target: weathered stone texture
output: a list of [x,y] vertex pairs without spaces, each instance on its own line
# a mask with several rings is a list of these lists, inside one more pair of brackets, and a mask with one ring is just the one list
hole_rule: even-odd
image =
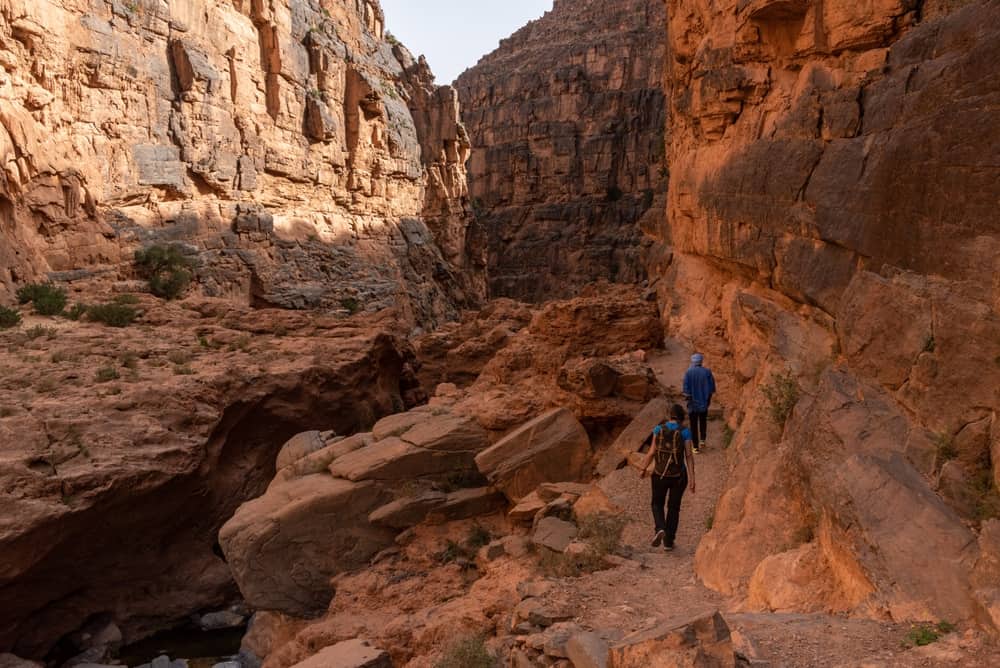
[[[1000,221],[995,208],[1000,198],[1000,134],[994,119],[1000,108],[1000,7],[990,2],[793,2],[766,0],[714,3],[670,0],[668,78],[671,109],[669,213],[660,230],[659,292],[669,331],[713,353],[747,384],[734,401],[730,424],[737,426],[733,475],[716,511],[713,529],[698,548],[697,571],[710,586],[730,594],[749,592],[752,604],[765,608],[831,610],[902,619],[980,619],[995,593],[975,583],[983,580],[975,525],[996,509],[996,412],[1000,402]],[[800,388],[798,403],[785,425],[773,425],[761,388],[786,369]],[[924,560],[933,553],[938,568]]]
[[[101,267],[127,275],[133,249],[154,242],[185,242],[200,254],[199,284],[204,294],[287,308],[338,307],[348,299],[369,310],[395,305],[411,322],[430,323],[455,315],[457,306],[476,301],[482,294],[481,264],[465,244],[470,218],[464,167],[469,145],[459,121],[455,90],[436,87],[424,63],[416,63],[404,47],[385,42],[378,0],[243,1],[203,0],[76,3],[62,0],[41,3],[16,0],[0,9],[0,300],[6,301],[17,283],[68,270]],[[272,222],[263,229],[247,228],[244,213],[253,209]]]
[[632,0],[612,3],[599,0],[557,0],[549,13],[518,31],[456,81],[473,146],[469,169],[471,196],[487,242],[490,294],[528,300],[573,296],[581,286],[599,279],[631,283],[645,278],[641,220],[666,189],[664,152],[665,101],[661,86],[665,20],[663,3],[657,0]]

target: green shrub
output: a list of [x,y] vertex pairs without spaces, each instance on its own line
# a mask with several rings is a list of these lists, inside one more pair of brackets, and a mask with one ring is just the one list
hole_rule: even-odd
[[936,463],[939,468],[946,462],[956,459],[959,454],[953,438],[949,433],[941,432],[934,435],[932,439],[936,447]]
[[134,305],[138,304],[140,301],[139,297],[133,294],[124,294],[116,295],[112,300],[112,302],[117,304]]
[[95,381],[99,383],[104,383],[119,379],[120,376],[116,368],[109,366],[98,368],[95,377]]
[[344,297],[340,301],[341,306],[348,311],[351,315],[355,314],[359,312],[361,308],[359,301],[353,297]]
[[905,645],[912,647],[929,645],[937,641],[944,635],[952,633],[956,630],[956,626],[946,621],[942,621],[936,625],[922,624],[912,627],[907,635]]
[[185,256],[177,246],[155,245],[135,252],[135,262],[139,274],[149,282],[151,292],[158,297],[170,300],[180,297],[187,289],[191,282],[194,263],[191,259]]
[[32,303],[36,312],[46,316],[58,315],[62,313],[67,303],[67,294],[65,290],[50,284],[28,284],[20,288],[16,294],[18,300],[21,304]]
[[450,539],[446,542],[446,546],[441,552],[437,553],[436,558],[439,563],[444,564],[452,563],[461,559],[471,559],[474,555],[464,546]]
[[138,310],[131,306],[122,304],[106,303],[91,306],[87,308],[87,315],[88,319],[95,322],[99,322],[107,326],[121,328],[129,326],[138,318],[139,314]]
[[735,431],[726,423],[723,428],[723,434],[722,441],[724,449],[728,449],[732,444],[733,440],[735,436]]
[[19,312],[9,308],[0,306],[0,329],[7,329],[12,328],[20,324],[22,318]]
[[784,427],[799,399],[799,387],[793,375],[789,372],[773,374],[770,381],[762,387],[762,391],[768,404],[770,414],[774,422],[780,427]]
[[77,321],[87,313],[89,308],[86,304],[80,303],[76,303],[64,314],[69,320]]
[[485,644],[485,638],[481,635],[467,635],[457,639],[447,647],[443,655],[435,664],[435,668],[495,668],[499,665],[497,659],[490,653]]
[[579,538],[589,546],[597,556],[604,557],[616,552],[620,546],[622,534],[626,524],[624,516],[614,515],[595,514],[583,518],[579,523],[580,529]]
[[472,550],[476,550],[490,543],[492,536],[488,529],[476,523],[470,530],[465,543],[468,548]]

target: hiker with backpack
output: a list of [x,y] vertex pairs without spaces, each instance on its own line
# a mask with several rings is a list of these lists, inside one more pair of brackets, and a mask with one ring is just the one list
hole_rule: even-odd
[[652,546],[657,547],[662,544],[667,551],[673,551],[678,524],[682,498],[689,484],[692,494],[696,491],[694,458],[690,445],[692,432],[684,427],[685,410],[675,403],[671,409],[671,420],[655,427],[651,446],[642,466],[641,475],[644,479],[652,466],[651,486],[652,490],[652,508],[655,530]]
[[683,381],[683,394],[687,398],[694,452],[698,453],[707,446],[707,431],[708,413],[712,398],[716,392],[716,383],[711,370],[703,366],[704,356],[699,352],[691,356],[691,366],[685,374]]

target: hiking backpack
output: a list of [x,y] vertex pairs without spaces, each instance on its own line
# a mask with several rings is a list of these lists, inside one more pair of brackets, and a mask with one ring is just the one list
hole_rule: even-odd
[[662,430],[656,446],[655,463],[654,472],[661,477],[673,478],[680,477],[684,472],[684,437],[681,429],[671,429],[664,427],[664,431],[669,432],[669,443],[664,443],[667,439]]

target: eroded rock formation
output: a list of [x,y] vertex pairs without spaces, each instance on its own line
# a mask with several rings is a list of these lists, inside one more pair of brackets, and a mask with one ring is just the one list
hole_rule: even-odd
[[[1000,371],[1000,238],[997,112],[1000,108],[1000,8],[992,2],[794,2],[763,0],[715,3],[673,0],[669,3],[671,128],[669,217],[659,236],[673,251],[656,270],[669,330],[693,341],[746,382],[730,424],[738,428],[729,488],[720,501],[712,530],[700,546],[697,569],[708,585],[727,593],[749,592],[753,603],[767,609],[834,610],[885,618],[970,620],[1000,626],[998,594],[989,581],[992,549],[978,522],[998,512]],[[773,419],[761,390],[768,385],[792,412]]]
[[605,2],[598,0],[556,0],[553,10],[515,33],[456,81],[473,146],[469,168],[471,196],[487,242],[490,294],[532,301],[571,296],[582,286],[600,279],[626,283],[640,282],[645,276],[641,225],[645,215],[665,191],[667,178],[664,157],[665,101],[660,83],[664,38],[664,6],[660,0]]
[[348,323],[284,311],[235,309],[221,301],[164,306],[147,297],[144,325],[116,331],[93,323],[58,322],[36,339],[21,331],[0,332],[0,484],[0,601],[0,649],[40,658],[63,636],[101,614],[117,621],[128,642],[237,595],[230,570],[216,549],[218,530],[242,502],[262,494],[274,476],[274,460],[281,443],[306,428],[331,429],[343,434],[367,428],[381,415],[398,410],[416,379],[407,371],[411,353],[384,323],[358,318]]
[[469,145],[459,121],[455,90],[435,87],[424,63],[417,63],[403,47],[384,41],[382,12],[376,0],[230,1],[216,0],[97,2],[84,9],[71,2],[38,3],[15,0],[0,8],[0,240],[0,300],[27,279],[71,280],[93,275],[128,276],[133,249],[154,242],[181,242],[200,259],[199,282],[205,295],[233,297],[246,303],[292,308],[353,306],[372,310],[395,305],[410,322],[433,323],[454,315],[456,305],[477,301],[483,291],[481,251],[466,244],[469,216],[464,167]]

